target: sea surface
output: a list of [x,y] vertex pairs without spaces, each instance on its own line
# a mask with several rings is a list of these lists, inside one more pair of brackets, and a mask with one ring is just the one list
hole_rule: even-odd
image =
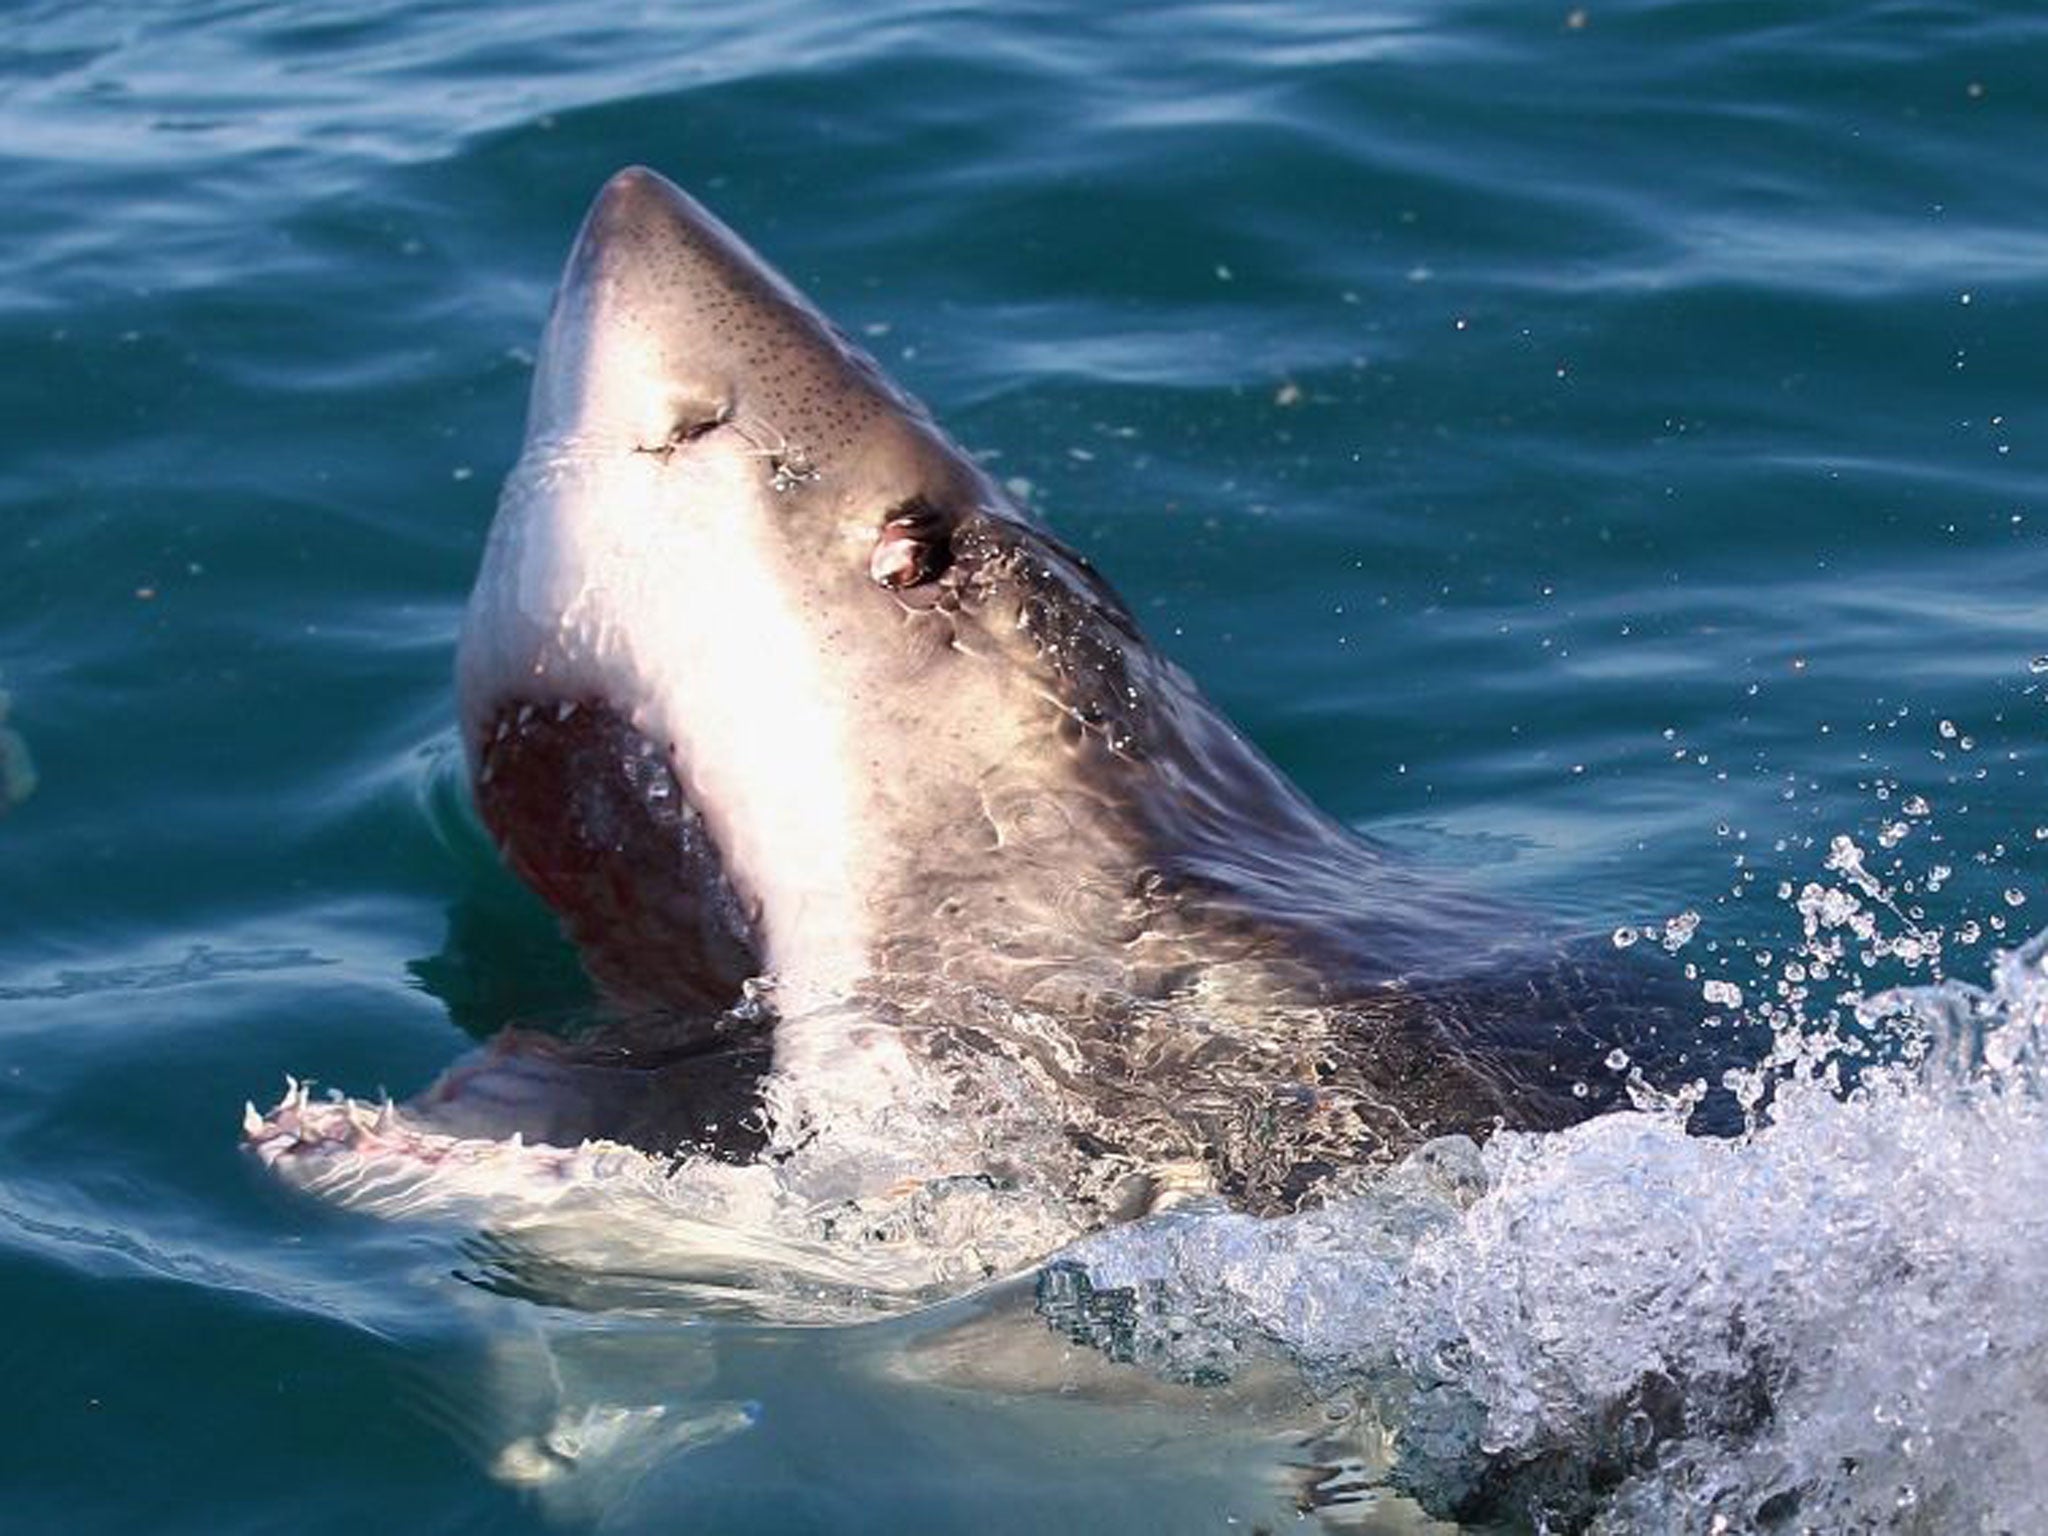
[[[2048,15],[2024,4],[1718,0],[741,5],[20,0],[0,14],[0,880],[0,1529],[13,1532],[1294,1530],[1301,1498],[1368,1529],[2029,1531],[2048,1528],[2048,1115],[2037,1074],[2048,986],[2029,940],[2048,923]],[[273,1102],[289,1071],[362,1093],[415,1091],[473,1039],[588,996],[572,951],[500,865],[468,806],[451,712],[452,649],[560,260],[596,186],[636,161],[688,186],[805,289],[1122,590],[1153,636],[1322,806],[1419,863],[1667,963],[1714,1017],[1775,1041],[1754,1125],[1734,1142],[1692,1142],[1654,1105],[1556,1137],[1510,1137],[1403,1167],[1383,1195],[1269,1224],[1211,1211],[1097,1238],[1044,1275],[894,1322],[804,1329],[664,1307],[583,1308],[492,1283],[482,1233],[336,1212],[274,1186],[238,1146],[243,1101]],[[1067,1336],[1061,1389],[999,1364]]]

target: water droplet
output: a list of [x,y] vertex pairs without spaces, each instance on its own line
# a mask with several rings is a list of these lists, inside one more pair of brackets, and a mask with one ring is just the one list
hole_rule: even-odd
[[1663,929],[1662,943],[1667,952],[1675,952],[1691,941],[1699,925],[1700,917],[1696,911],[1688,910],[1667,921]]

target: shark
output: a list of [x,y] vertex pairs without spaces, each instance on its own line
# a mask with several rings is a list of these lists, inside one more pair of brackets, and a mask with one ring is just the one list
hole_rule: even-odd
[[1083,1232],[1196,1199],[1265,1215],[1311,1205],[1433,1139],[1570,1125],[1618,1099],[1616,1060],[1639,1062],[1684,1006],[1647,999],[1640,979],[1497,902],[1391,855],[1319,810],[1146,635],[1105,577],[998,482],[866,353],[704,206],[652,169],[617,172],[590,205],[561,276],[536,360],[523,451],[507,477],[462,626],[457,665],[461,749],[476,810],[508,866],[552,907],[607,1001],[604,1019],[574,1033],[508,1030],[403,1104],[318,1096],[296,1082],[272,1110],[245,1115],[248,1148],[288,1183],[381,1214],[462,1211],[499,1229],[600,1245],[599,1267],[731,1277],[733,1231],[776,1232],[780,1246],[745,1273],[764,1292],[800,1271],[809,1296],[920,1298],[1025,1267]]

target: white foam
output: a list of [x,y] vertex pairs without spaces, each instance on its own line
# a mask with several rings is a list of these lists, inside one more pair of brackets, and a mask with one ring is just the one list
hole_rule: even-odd
[[1254,1338],[1286,1349],[1330,1392],[1364,1392],[1396,1433],[1395,1480],[1440,1512],[1506,1509],[1535,1522],[1617,1531],[1791,1529],[2048,1530],[2048,1312],[2048,1110],[2039,1066],[2048,991],[2047,936],[2000,960],[1988,991],[1948,983],[1887,1000],[1924,1063],[1867,1067],[1851,1091],[1830,1087],[1839,1059],[1815,1054],[1785,1072],[1749,1132],[1725,1142],[1688,1137],[1668,1114],[1619,1113],[1555,1135],[1500,1135],[1482,1152],[1455,1142],[1425,1148],[1373,1192],[1277,1223],[1200,1213],[1102,1234],[1070,1252],[1093,1288],[1129,1288],[1127,1349],[1174,1375],[1212,1374]]

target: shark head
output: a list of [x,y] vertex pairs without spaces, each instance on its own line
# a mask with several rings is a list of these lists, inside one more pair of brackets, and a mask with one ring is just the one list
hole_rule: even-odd
[[1028,952],[1030,969],[1066,968],[1139,937],[1162,882],[1161,846],[1188,857],[1252,801],[1265,837],[1314,815],[1203,703],[1185,677],[1143,644],[1122,604],[1090,568],[1018,507],[864,354],[703,207],[654,172],[635,168],[613,176],[588,212],[561,281],[538,358],[523,453],[507,484],[465,623],[460,662],[463,731],[482,812],[514,865],[560,909],[594,969],[618,991],[715,1004],[764,966],[787,996],[834,996],[883,965],[985,974]]

